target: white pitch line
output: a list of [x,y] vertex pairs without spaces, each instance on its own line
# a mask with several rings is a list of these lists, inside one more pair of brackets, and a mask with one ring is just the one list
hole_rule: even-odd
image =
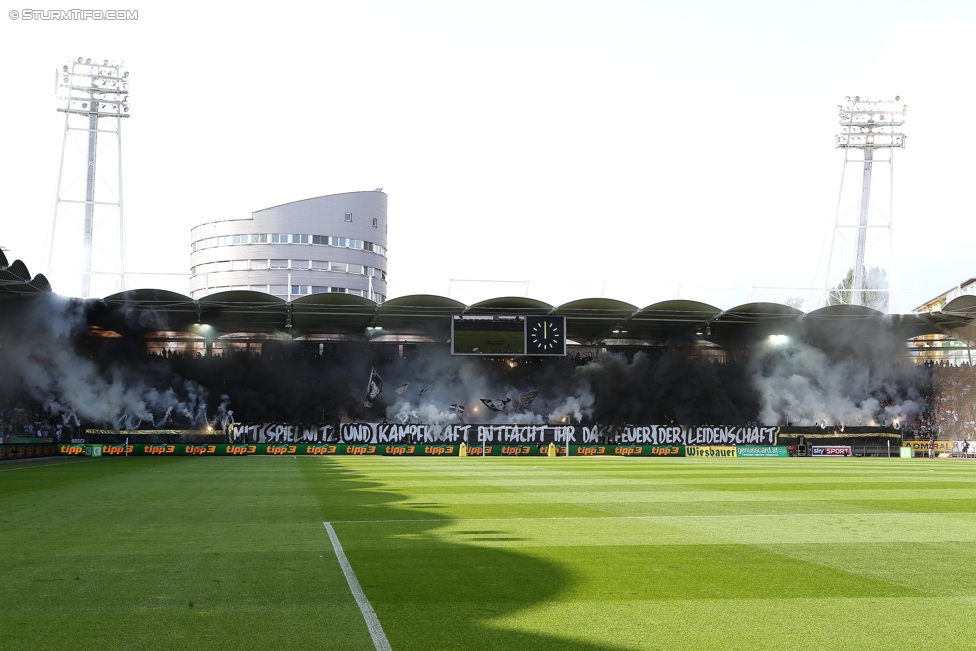
[[58,463],[52,463],[37,465],[32,465],[20,466],[16,468],[8,468],[0,469],[0,472],[6,471],[10,471],[24,469],[31,469],[36,468],[53,466],[68,465],[72,463],[82,462],[82,459],[77,461],[66,461]]
[[780,518],[803,517],[849,517],[938,515],[974,515],[970,512],[898,512],[896,513],[806,513],[784,514],[749,514],[727,515],[659,515],[637,516],[579,516],[545,517],[476,518],[432,518],[369,520],[353,520],[333,521],[333,524],[371,524],[425,522],[458,522],[481,521],[537,521],[572,520],[609,520],[626,519],[641,520],[664,519],[720,519],[743,518]]
[[392,651],[388,640],[375,612],[363,591],[353,570],[347,559],[340,542],[330,522],[323,522],[331,541],[336,555],[351,591],[362,613],[377,651]]

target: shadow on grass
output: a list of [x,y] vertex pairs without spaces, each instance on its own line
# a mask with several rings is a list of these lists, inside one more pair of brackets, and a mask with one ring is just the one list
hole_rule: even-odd
[[[406,505],[409,495],[393,492],[334,460],[320,459],[317,464],[300,464],[311,492],[322,507],[323,520],[333,522],[345,552],[395,651],[445,649],[471,650],[496,649],[581,651],[621,651],[622,647],[568,639],[559,635],[563,622],[554,615],[547,630],[521,631],[494,627],[490,621],[549,603],[570,588],[572,578],[564,567],[511,549],[461,543],[438,534],[439,529],[452,520],[435,511],[418,509],[416,501]],[[476,529],[459,533],[472,542],[511,541],[492,530]]]

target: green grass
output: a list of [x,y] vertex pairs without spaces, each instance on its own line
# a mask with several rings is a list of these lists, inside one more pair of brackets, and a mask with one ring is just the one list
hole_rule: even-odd
[[44,461],[0,465],[0,649],[372,649],[369,634],[336,560],[322,521],[331,521],[395,651],[441,649],[547,649],[572,651],[732,649],[863,650],[976,648],[969,621],[976,605],[976,463],[950,460],[505,458],[146,458]]

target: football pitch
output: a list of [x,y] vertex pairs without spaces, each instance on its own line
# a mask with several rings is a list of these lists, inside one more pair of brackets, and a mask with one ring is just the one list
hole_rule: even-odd
[[[52,459],[0,465],[0,649],[374,649],[386,639],[393,651],[448,649],[548,649],[565,651],[787,649],[806,650],[975,649],[976,464],[960,460],[762,459],[255,457],[241,458],[150,458]],[[331,527],[366,602],[357,603],[330,536]],[[364,616],[374,612],[382,631],[371,634]]]

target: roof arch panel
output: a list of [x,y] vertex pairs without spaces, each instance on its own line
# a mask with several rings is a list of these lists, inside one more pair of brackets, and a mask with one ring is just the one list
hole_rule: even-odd
[[794,319],[805,315],[802,311],[792,307],[777,303],[758,302],[740,305],[730,309],[721,314],[716,320],[720,322],[759,322],[770,321],[775,322],[787,319]]
[[285,330],[287,322],[287,305],[284,300],[269,294],[247,290],[233,290],[211,294],[198,299],[201,322],[211,326],[219,333],[234,332],[263,332]]
[[881,318],[885,316],[885,313],[866,306],[843,304],[829,305],[812,311],[805,315],[809,318],[834,319],[843,319],[848,320],[862,318]]
[[971,316],[976,316],[976,295],[963,295],[954,299],[945,305],[942,309],[942,313],[953,313]]
[[479,302],[469,306],[465,312],[473,314],[541,314],[548,313],[553,310],[553,306],[542,301],[525,297],[500,297]]
[[187,304],[194,305],[195,303],[191,297],[175,292],[159,289],[134,289],[121,292],[106,297],[102,300],[107,303],[122,303],[126,302]]
[[290,305],[292,316],[291,321],[295,334],[310,335],[336,335],[358,337],[365,337],[366,328],[373,322],[377,304],[369,299],[350,294],[329,292],[309,295],[293,300]]
[[437,295],[419,294],[415,294],[387,300],[379,306],[378,312],[384,312],[394,310],[398,311],[402,308],[419,309],[429,309],[433,311],[452,310],[463,311],[467,305],[453,299]]
[[320,306],[336,306],[353,307],[372,312],[376,309],[377,304],[370,299],[345,293],[339,293],[325,292],[323,293],[313,294],[300,297],[292,300],[291,303],[293,310],[303,309],[307,307]]
[[620,326],[624,321],[639,310],[636,306],[618,300],[603,298],[589,298],[568,302],[554,309],[551,314],[566,317],[567,337],[571,340],[579,342],[595,342],[610,337]]

